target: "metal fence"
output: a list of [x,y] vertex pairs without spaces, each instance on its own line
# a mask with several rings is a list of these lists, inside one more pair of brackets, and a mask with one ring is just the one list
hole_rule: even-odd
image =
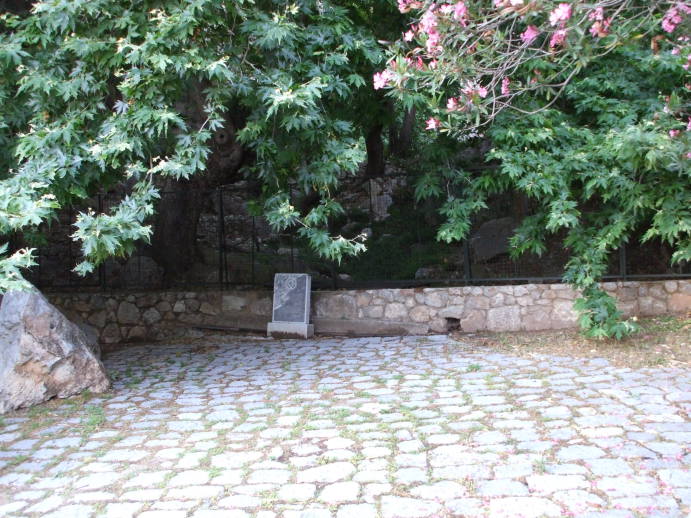
[[[48,240],[38,249],[38,262],[28,279],[44,290],[98,290],[221,289],[235,287],[271,287],[275,272],[310,272],[313,276],[313,285],[316,289],[407,287],[422,286],[559,282],[569,256],[557,237],[550,245],[548,252],[540,257],[527,254],[515,260],[503,251],[490,256],[481,251],[481,220],[473,226],[473,238],[457,245],[443,245],[434,240],[434,223],[417,216],[411,217],[416,210],[395,204],[379,179],[368,179],[360,183],[349,203],[357,221],[345,222],[359,232],[363,226],[374,236],[369,251],[357,258],[348,258],[340,263],[326,261],[315,256],[293,233],[274,233],[263,218],[251,215],[247,208],[248,193],[245,187],[227,187],[200,192],[203,205],[197,229],[196,244],[198,258],[185,274],[171,279],[154,260],[152,247],[142,244],[129,259],[110,259],[85,278],[77,275],[71,270],[80,259],[79,248],[70,237],[78,211],[91,207],[99,212],[106,211],[119,200],[115,195],[99,194],[83,207],[60,212],[56,221],[44,229]],[[691,277],[691,264],[670,268],[665,246],[659,242],[624,247],[610,257],[609,268],[604,280],[623,280]],[[163,193],[164,198],[177,193]]]

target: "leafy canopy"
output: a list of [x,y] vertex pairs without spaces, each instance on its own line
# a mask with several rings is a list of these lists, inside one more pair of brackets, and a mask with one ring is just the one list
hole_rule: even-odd
[[[327,233],[326,218],[343,210],[331,195],[343,174],[353,173],[365,156],[353,121],[357,115],[351,99],[368,86],[362,72],[382,62],[383,55],[371,33],[355,25],[351,2],[301,0],[289,3],[265,0],[124,1],[120,0],[53,0],[34,3],[30,13],[24,16],[0,15],[0,234],[31,230],[52,217],[57,209],[124,182],[129,194],[108,213],[79,213],[73,238],[81,244],[84,259],[75,270],[85,274],[109,256],[130,254],[137,240],[148,240],[152,232],[148,222],[163,178],[187,178],[205,169],[212,133],[223,128],[230,109],[240,112],[246,121],[236,138],[255,155],[246,173],[262,180],[265,213],[273,227],[300,225],[300,232],[323,256],[334,258],[364,249],[360,239],[349,240]],[[0,262],[0,291],[20,281],[17,268],[31,264],[32,250],[22,250]],[[288,200],[290,187],[317,193],[322,202],[303,215]],[[191,92],[202,98],[203,114],[192,114],[185,101]]]

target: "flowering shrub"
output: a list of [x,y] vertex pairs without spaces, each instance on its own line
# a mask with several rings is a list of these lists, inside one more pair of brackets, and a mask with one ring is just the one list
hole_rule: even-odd
[[450,137],[458,140],[487,139],[493,147],[486,157],[495,167],[472,172],[451,160],[421,177],[416,192],[419,198],[438,197],[445,220],[437,237],[446,242],[467,238],[472,214],[487,207],[486,200],[491,194],[507,190],[521,193],[531,199],[531,212],[512,237],[513,253],[542,253],[549,234],[565,235],[564,246],[571,253],[564,279],[583,293],[577,305],[584,331],[594,337],[623,336],[635,330],[635,323],[622,322],[614,301],[597,286],[607,269],[609,255],[637,235],[670,243],[674,250],[672,262],[691,261],[691,182],[689,142],[689,94],[690,88],[689,2],[610,0],[592,2],[511,0],[440,2],[401,1],[398,6],[415,17],[403,40],[392,45],[382,87],[399,100],[427,112],[426,130],[442,143]]
[[[548,98],[546,105],[553,103],[568,82],[592,60],[612,51],[624,42],[645,37],[657,48],[661,45],[687,59],[686,68],[691,58],[691,47],[687,36],[688,18],[691,8],[689,2],[671,1],[602,0],[595,2],[571,1],[567,2],[515,0],[473,1],[422,1],[400,0],[398,5],[402,12],[418,15],[400,41],[392,45],[387,68],[375,75],[375,89],[391,88],[402,101],[412,104],[413,92],[424,92],[431,101],[427,108],[437,108],[443,124],[438,129],[462,138],[473,138],[483,131],[501,111],[509,107],[515,108],[517,97],[536,93]],[[485,91],[485,95],[466,95],[470,85],[476,85],[476,93]],[[442,111],[449,98],[454,98],[454,110]]]

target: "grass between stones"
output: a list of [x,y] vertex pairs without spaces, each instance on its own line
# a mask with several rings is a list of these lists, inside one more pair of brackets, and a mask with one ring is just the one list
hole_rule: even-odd
[[[652,367],[691,367],[691,314],[684,316],[667,316],[640,319],[638,322],[641,328],[640,332],[633,336],[623,340],[594,340],[585,338],[576,330],[464,334],[455,332],[452,337],[462,342],[467,342],[478,348],[494,349],[501,352],[534,359],[535,355],[545,355],[566,356],[582,358],[605,358],[616,366],[633,368]],[[468,373],[480,368],[472,364],[467,367]]]

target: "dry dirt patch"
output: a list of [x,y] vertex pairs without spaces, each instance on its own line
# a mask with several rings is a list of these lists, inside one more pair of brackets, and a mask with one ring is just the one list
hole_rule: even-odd
[[576,330],[545,331],[535,332],[479,333],[473,334],[454,333],[452,337],[464,342],[470,342],[480,348],[487,348],[520,356],[531,357],[544,354],[560,356],[607,358],[613,365],[634,368],[662,366],[669,367],[691,367],[691,314],[683,317],[671,316],[648,318],[639,320],[641,331],[633,336],[623,340],[594,340],[585,338]]

